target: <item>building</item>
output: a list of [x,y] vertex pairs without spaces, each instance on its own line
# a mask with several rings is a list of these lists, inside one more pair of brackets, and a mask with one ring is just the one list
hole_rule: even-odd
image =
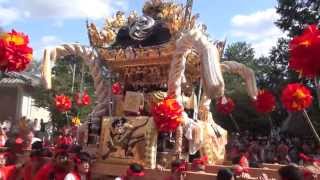
[[9,120],[16,121],[24,116],[32,120],[36,118],[38,119],[42,119],[46,122],[48,122],[50,118],[49,112],[44,108],[39,108],[34,105],[34,100],[32,97],[35,87],[40,85],[40,78],[35,76],[31,76],[23,73],[9,72],[1,73],[0,82],[0,121]]

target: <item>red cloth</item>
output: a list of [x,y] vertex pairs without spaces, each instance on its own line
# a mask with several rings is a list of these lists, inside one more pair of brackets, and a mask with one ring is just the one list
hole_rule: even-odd
[[32,166],[33,165],[29,164],[25,166],[23,170],[23,179],[25,180],[29,180],[30,179],[31,180],[32,178]]
[[32,180],[35,175],[38,171],[39,170],[42,168],[45,163],[45,160],[41,158],[36,157],[32,157],[30,161],[26,164],[24,165],[23,172],[23,179],[26,180]]
[[49,180],[50,176],[54,176],[54,179],[57,180],[64,180],[64,179],[67,174],[68,173],[60,170],[57,170],[54,165],[50,162],[46,164],[36,173],[35,177],[34,175],[34,180]]
[[73,140],[71,136],[60,136],[58,140],[58,145],[69,145],[73,144]]
[[3,178],[2,180],[7,180],[11,179],[14,175],[15,170],[16,172],[16,167],[15,165],[11,165],[9,166],[5,166],[0,168],[0,172]]

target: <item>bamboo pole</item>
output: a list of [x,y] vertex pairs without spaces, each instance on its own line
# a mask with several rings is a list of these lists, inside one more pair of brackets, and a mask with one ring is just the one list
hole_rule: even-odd
[[314,127],[310,118],[309,115],[308,115],[306,110],[303,110],[303,114],[306,119],[308,124],[312,131],[314,136],[319,144],[320,146],[320,138]]

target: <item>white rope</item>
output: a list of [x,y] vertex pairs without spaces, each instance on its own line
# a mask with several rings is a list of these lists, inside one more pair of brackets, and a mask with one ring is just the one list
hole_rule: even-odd
[[254,72],[251,68],[248,67],[243,64],[233,61],[225,61],[221,63],[221,68],[223,72],[234,73],[239,75],[245,80],[246,84],[247,91],[249,95],[252,99],[256,99],[258,92],[256,84],[256,80]]
[[45,84],[46,88],[50,89],[52,86],[51,82],[51,78],[52,68],[57,60],[62,57],[68,55],[75,55],[80,57],[84,60],[85,64],[89,66],[91,76],[93,77],[95,89],[96,89],[97,104],[94,109],[92,115],[93,113],[93,118],[104,115],[106,113],[105,106],[103,106],[104,100],[108,92],[108,88],[104,85],[106,84],[102,76],[102,74],[99,63],[93,63],[97,61],[97,56],[92,48],[87,46],[84,46],[80,44],[65,44],[51,48],[47,48],[44,50],[44,54],[42,63],[41,67],[41,71],[42,78]]

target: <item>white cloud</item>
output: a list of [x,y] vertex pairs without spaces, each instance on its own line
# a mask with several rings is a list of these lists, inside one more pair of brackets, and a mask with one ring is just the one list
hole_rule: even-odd
[[232,25],[231,35],[241,41],[246,41],[252,44],[255,49],[256,55],[258,57],[262,55],[268,55],[269,52],[272,46],[276,44],[278,38],[284,36],[284,33],[278,28],[273,24],[279,17],[274,8],[270,8],[250,14],[246,15],[235,15],[231,20],[231,27]]
[[[2,7],[0,4],[0,25],[3,26],[7,25],[19,19],[19,15],[20,16],[17,10],[18,9],[12,8],[8,8]],[[0,0],[0,2],[1,4],[1,0]]]
[[87,18],[95,20],[107,17],[113,14],[117,10],[127,10],[128,6],[126,1],[122,0],[63,0],[4,0],[0,0],[0,24],[7,24],[11,23],[19,18],[21,19],[26,18],[50,18],[61,21],[67,19],[83,19]]
[[51,35],[45,35],[47,36],[43,36],[40,41],[40,44],[43,46],[47,46],[56,45],[62,42],[63,41],[58,38],[58,37]]
[[46,35],[42,37],[38,43],[32,44],[32,46],[34,49],[34,53],[33,53],[36,60],[40,60],[42,58],[44,49],[48,47],[58,46],[59,45],[64,43],[65,42],[58,37],[53,35]]
[[45,17],[63,19],[86,18],[97,19],[112,15],[116,8],[120,8],[124,5],[125,1],[103,0],[44,0],[46,1],[40,0],[16,0],[19,7],[19,9],[23,9],[23,11],[29,12],[31,17],[42,18],[47,18]]

